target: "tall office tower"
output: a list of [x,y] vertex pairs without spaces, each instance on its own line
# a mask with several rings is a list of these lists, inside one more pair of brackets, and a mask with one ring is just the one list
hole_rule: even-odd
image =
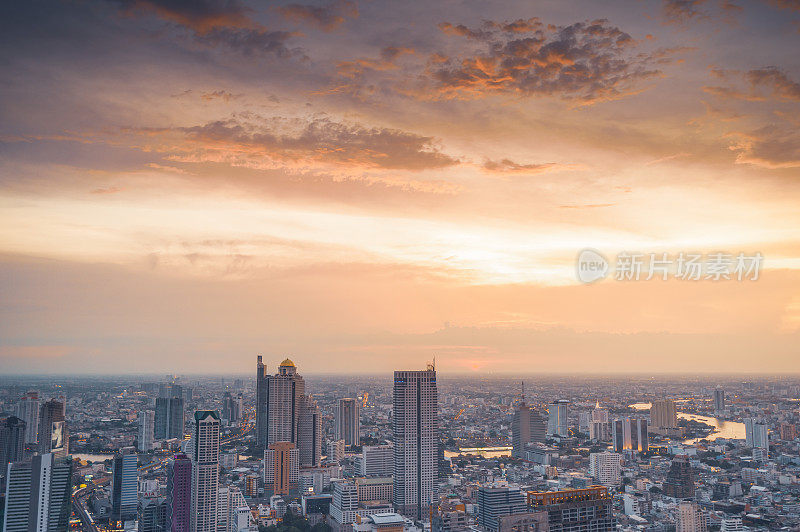
[[718,415],[724,413],[726,407],[725,400],[725,393],[723,389],[716,388],[713,393],[713,398],[714,412]]
[[139,452],[146,452],[154,449],[154,424],[155,416],[153,411],[147,410],[139,411],[138,417],[139,429],[137,443]]
[[599,401],[598,400],[595,407],[592,411],[591,422],[594,423],[605,423],[609,422],[609,418],[608,409],[600,407]]
[[36,444],[38,440],[39,406],[39,396],[37,391],[29,391],[26,395],[22,397],[18,405],[17,417],[21,418],[26,423],[26,435],[25,444]]
[[672,462],[663,485],[664,496],[680,499],[694,498],[694,484],[692,468],[686,455],[676,455]]
[[114,456],[112,468],[111,502],[112,506],[111,513],[112,519],[118,521],[129,521],[137,519],[138,495],[138,480],[137,455],[124,449],[123,452]]
[[527,443],[536,442],[544,443],[546,439],[546,428],[544,420],[539,412],[530,408],[525,402],[524,393],[523,391],[522,399],[515,409],[512,421],[512,446],[513,444],[512,456],[519,457],[524,457]]
[[240,412],[238,402],[235,400],[230,391],[226,391],[223,398],[222,419],[232,423],[239,421]]
[[634,419],[626,418],[614,421],[612,428],[613,443],[615,452],[621,452],[624,450],[633,450],[641,452],[647,452],[649,447],[648,425],[646,419]]
[[499,519],[503,516],[523,513],[527,512],[526,501],[525,497],[519,489],[507,486],[481,486],[478,491],[477,497],[477,501],[479,509],[478,518],[478,525],[484,530],[491,532],[499,532]]
[[192,462],[192,491],[191,532],[216,532],[217,526],[217,505],[219,481],[220,416],[217,411],[199,410],[194,413],[191,441],[190,445]]
[[606,442],[612,441],[612,423],[608,422],[592,422],[589,428],[589,433],[590,439],[597,441]]
[[602,485],[607,487],[618,486],[621,480],[621,455],[617,453],[605,451],[607,452],[593,453],[590,454],[590,463],[589,472],[592,477]]
[[669,399],[664,399],[660,400],[653,400],[650,411],[650,426],[660,429],[667,428],[674,428],[678,427],[676,406],[674,401]]
[[707,515],[698,506],[696,502],[692,501],[681,501],[676,509],[676,532],[707,532]]
[[299,451],[300,467],[317,467],[321,464],[322,448],[322,438],[321,413],[315,400],[310,396],[303,396],[298,418],[298,439],[297,446]]
[[278,373],[270,376],[266,373],[260,356],[257,364],[256,401],[256,417],[257,439],[259,445],[265,447],[273,443],[286,441],[298,444],[298,429],[301,411],[313,401],[307,401],[305,394],[305,384],[303,378],[298,374],[295,364],[288,358],[283,361],[278,368]]
[[166,523],[167,503],[163,497],[144,497],[139,500],[138,506],[137,519],[138,523],[137,532],[164,532]]
[[435,366],[429,365],[425,371],[394,371],[392,431],[394,450],[394,503],[400,513],[420,519],[427,514],[430,504],[438,502],[438,456],[437,447],[439,442],[438,425],[438,398]]
[[555,401],[550,405],[549,410],[548,424],[547,433],[551,435],[557,435],[565,437],[569,435],[568,426],[568,409],[569,401],[564,399]]
[[30,461],[10,463],[7,470],[8,474],[6,492],[3,532],[67,532],[71,507],[71,490],[72,460],[60,458],[51,453],[34,456]]
[[250,509],[242,493],[238,487],[230,486],[228,496],[228,532],[240,532],[241,529],[249,526],[251,522],[250,515]]
[[354,398],[341,398],[338,403],[335,415],[335,439],[344,439],[346,446],[358,446],[360,442],[359,436],[360,430],[360,425],[359,402]]
[[184,402],[183,397],[160,397],[156,399],[154,423],[154,436],[155,440],[172,439],[174,438],[183,440],[184,436],[184,425],[185,421]]
[[617,521],[612,512],[612,499],[606,487],[591,487],[593,488],[545,492],[528,492],[528,506],[531,511],[547,511],[549,532],[611,532],[616,530]]
[[269,412],[268,408],[269,388],[269,377],[266,373],[261,354],[257,358],[256,386],[255,411],[256,424],[255,429],[257,445],[265,448],[268,444],[268,418]]
[[68,453],[68,437],[64,415],[65,409],[64,403],[54,399],[50,399],[41,405],[38,425],[39,429],[38,441],[39,453],[42,454],[52,452],[59,456],[66,456]]
[[0,477],[5,477],[9,463],[22,461],[24,457],[26,424],[23,420],[15,416],[11,416],[0,421]]
[[381,477],[387,477],[393,475],[393,469],[394,449],[392,444],[387,445],[369,446],[363,446],[361,455],[358,460],[358,465],[357,470],[360,475],[366,477],[372,476]]
[[744,421],[746,432],[746,443],[749,448],[762,448],[767,450],[769,449],[768,428],[765,423],[755,418],[746,418]]
[[269,445],[268,449],[264,451],[263,474],[263,480],[266,494],[270,495],[279,494],[290,494],[297,490],[299,478],[299,451],[292,442],[277,442]]
[[167,465],[167,511],[166,532],[191,532],[191,509],[192,499],[191,495],[192,481],[192,461],[184,454],[177,454]]
[[219,486],[218,491],[217,514],[217,532],[227,532],[229,526],[230,512],[230,488],[226,486]]

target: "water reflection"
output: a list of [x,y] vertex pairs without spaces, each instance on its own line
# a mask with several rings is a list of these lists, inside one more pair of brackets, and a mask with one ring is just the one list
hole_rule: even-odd
[[[738,422],[728,421],[712,417],[680,412],[676,413],[680,419],[692,420],[703,423],[714,427],[714,431],[706,437],[687,439],[683,443],[689,445],[694,444],[703,439],[710,441],[720,438],[731,439],[745,439],[745,424]],[[649,410],[652,403],[636,403],[628,406],[637,410]]]

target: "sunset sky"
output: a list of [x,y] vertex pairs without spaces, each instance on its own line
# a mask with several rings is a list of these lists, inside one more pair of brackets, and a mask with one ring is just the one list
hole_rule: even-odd
[[[318,3],[229,0],[37,0],[0,5],[0,373],[251,373],[258,353],[272,366],[290,355],[304,374],[370,372],[422,368],[434,355],[443,373],[800,372],[800,4],[799,0],[439,1],[336,0]],[[618,252],[762,253],[765,267],[756,281],[603,281],[585,286],[575,279],[575,257],[587,247],[613,258]]]

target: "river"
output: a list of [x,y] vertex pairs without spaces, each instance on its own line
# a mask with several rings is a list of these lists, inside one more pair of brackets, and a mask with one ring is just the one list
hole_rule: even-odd
[[[745,439],[745,427],[744,423],[728,421],[712,417],[682,412],[677,412],[678,418],[697,421],[714,427],[714,431],[706,437],[687,439],[683,443],[689,445],[694,444],[703,439],[710,441],[720,438],[729,439]],[[652,403],[636,403],[628,406],[637,410],[649,410]]]

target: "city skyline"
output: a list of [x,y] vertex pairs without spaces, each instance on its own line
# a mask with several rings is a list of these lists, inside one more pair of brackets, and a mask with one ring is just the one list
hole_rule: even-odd
[[[248,373],[255,353],[280,353],[302,362],[308,373],[389,372],[397,366],[419,367],[436,355],[444,373],[587,372],[796,373],[800,328],[800,139],[797,132],[800,89],[800,8],[791,1],[546,1],[526,3],[350,1],[256,3],[249,0],[183,2],[152,0],[64,2],[39,0],[0,5],[0,58],[7,76],[0,89],[0,358],[5,374]],[[744,254],[764,257],[757,280],[602,280],[587,286],[576,278],[576,259],[584,249],[597,250],[614,264],[621,254]]]

